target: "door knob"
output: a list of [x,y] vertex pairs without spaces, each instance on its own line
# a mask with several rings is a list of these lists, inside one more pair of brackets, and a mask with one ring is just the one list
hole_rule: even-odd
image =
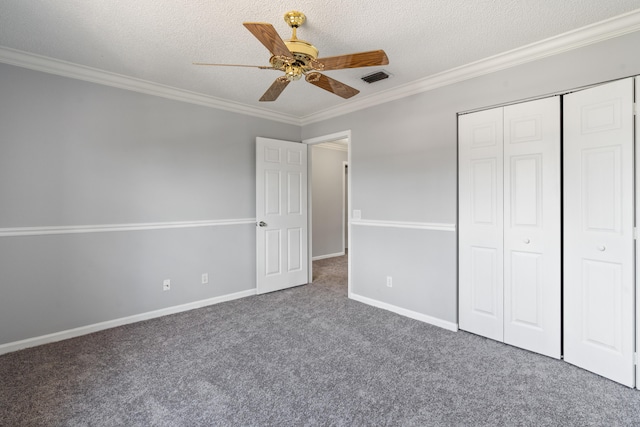
[[258,224],[258,226],[262,227],[266,227],[267,225],[264,221],[260,221]]
[[606,249],[607,248],[603,245],[599,245],[598,247],[597,245],[597,250],[601,251],[605,251]]
[[526,244],[529,244],[530,243],[530,239],[526,238],[522,241]]

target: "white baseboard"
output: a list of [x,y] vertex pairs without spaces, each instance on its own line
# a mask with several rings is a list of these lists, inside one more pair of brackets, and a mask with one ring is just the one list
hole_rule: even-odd
[[119,326],[133,323],[191,310],[246,297],[256,295],[256,289],[249,290],[221,296],[157,310],[117,319],[80,327],[68,330],[0,345],[0,355],[31,347],[64,340]]
[[345,255],[345,251],[337,253],[323,255],[317,256],[312,258],[312,261],[331,258]]
[[447,321],[396,306],[376,300],[352,293],[349,293],[349,298],[363,303],[369,305],[396,313],[397,314],[417,320],[455,332],[458,331],[458,327],[457,323]]

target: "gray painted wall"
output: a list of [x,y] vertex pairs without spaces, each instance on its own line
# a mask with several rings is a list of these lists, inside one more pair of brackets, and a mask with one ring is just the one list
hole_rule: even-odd
[[322,144],[311,146],[312,178],[312,257],[320,257],[344,252],[343,239],[343,187],[344,171],[343,162],[347,161],[348,152],[326,148]]
[[[303,127],[302,136],[307,139],[346,130],[352,130],[350,168],[352,188],[352,209],[362,210],[362,219],[432,223],[456,223],[456,178],[457,112],[511,102],[623,77],[640,74],[640,55],[636,54],[640,41],[640,31],[631,34],[498,72]],[[371,227],[353,225],[350,250],[352,257],[352,293],[457,324],[456,233],[450,232]],[[395,273],[393,289],[386,289],[385,276]]]
[[[255,136],[300,141],[299,127],[108,87],[0,64],[0,228],[115,224],[255,218]],[[7,343],[255,288],[255,225],[247,224],[212,227],[0,238],[0,344]],[[161,290],[163,278],[172,279],[172,289],[166,293]],[[208,272],[211,283],[202,286],[199,275]]]

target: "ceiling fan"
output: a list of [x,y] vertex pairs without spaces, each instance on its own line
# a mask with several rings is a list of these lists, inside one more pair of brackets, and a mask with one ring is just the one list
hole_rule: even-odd
[[293,31],[291,39],[284,41],[270,23],[248,22],[242,23],[271,53],[270,66],[262,66],[227,64],[194,63],[194,65],[251,67],[263,69],[283,71],[285,74],[277,78],[260,99],[260,101],[275,101],[290,82],[299,79],[304,75],[306,81],[316,86],[347,99],[359,93],[356,89],[318,72],[325,71],[383,65],[390,63],[384,50],[378,50],[337,56],[322,58],[318,58],[318,49],[310,43],[297,38],[296,31],[306,20],[305,14],[297,11],[291,11],[284,14],[284,19]]

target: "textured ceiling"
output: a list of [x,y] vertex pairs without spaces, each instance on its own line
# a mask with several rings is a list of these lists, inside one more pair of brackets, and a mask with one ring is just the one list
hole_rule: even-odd
[[[298,32],[298,37],[314,44],[320,51],[320,56],[331,56],[384,48],[391,62],[388,66],[325,72],[330,76],[360,90],[360,97],[409,83],[425,77],[640,8],[640,0],[372,0],[365,1],[331,0],[266,1],[246,0],[221,1],[205,0],[1,0],[0,5],[0,45],[253,106],[300,117],[339,106],[347,101],[300,80],[289,85],[277,101],[263,104],[257,101],[278,75],[275,71],[248,68],[196,67],[191,62],[204,62],[267,65],[270,54],[241,24],[246,21],[272,23],[283,39],[290,38],[290,29],[282,18],[285,12],[294,9],[306,13],[307,21]],[[361,81],[360,77],[381,68],[388,70],[394,77],[371,85]]]

